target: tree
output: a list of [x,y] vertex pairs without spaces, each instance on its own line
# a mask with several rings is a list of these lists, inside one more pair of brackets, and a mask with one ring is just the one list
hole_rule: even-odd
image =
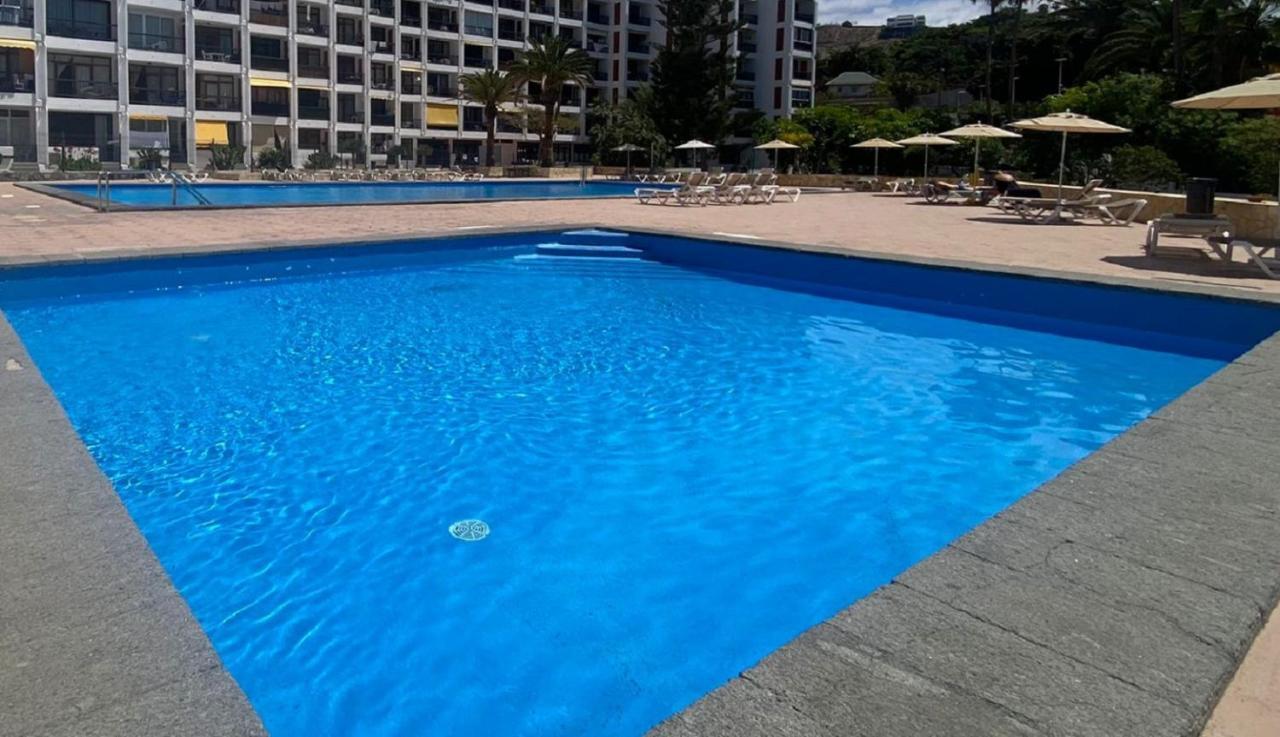
[[519,90],[518,80],[512,75],[499,70],[487,69],[483,71],[464,74],[460,79],[463,98],[483,106],[486,131],[486,167],[495,167],[496,130],[499,113],[502,105],[513,102],[517,99]]
[[992,116],[992,97],[994,90],[992,85],[994,60],[995,30],[997,13],[1004,0],[970,0],[975,4],[980,2],[987,3],[989,7],[989,14],[986,21],[987,29],[984,96],[986,108],[986,116],[989,121]]
[[660,48],[653,64],[653,93],[651,114],[667,140],[676,142],[698,137],[717,143],[729,130],[733,100],[729,93],[736,71],[735,63],[728,54],[728,38],[740,25],[732,19],[732,3],[728,0],[661,0],[658,4],[666,31],[666,44]]
[[510,73],[520,82],[538,86],[537,102],[542,106],[542,126],[539,154],[541,165],[545,167],[554,166],[554,138],[556,134],[562,90],[566,83],[585,87],[591,83],[594,63],[586,54],[571,45],[569,41],[559,36],[548,36],[542,38],[510,67]]
[[612,155],[615,148],[625,144],[631,144],[645,149],[652,157],[651,165],[656,161],[664,159],[669,151],[669,143],[659,130],[650,113],[652,105],[652,87],[645,86],[640,88],[630,97],[615,105],[602,104],[592,109],[589,117],[591,138],[596,150],[597,160],[602,161]]

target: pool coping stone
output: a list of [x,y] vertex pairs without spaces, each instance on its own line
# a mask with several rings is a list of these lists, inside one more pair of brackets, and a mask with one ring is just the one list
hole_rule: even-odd
[[[1022,499],[652,729],[651,737],[909,735],[1070,735],[1077,737],[1196,735],[1280,596],[1280,463],[1272,448],[1280,430],[1280,332]],[[0,737],[33,733],[115,735],[265,735],[266,731],[77,434],[6,319],[0,313],[0,361],[16,360],[18,370],[0,369],[0,561],[0,714]],[[1027,277],[1276,304],[1280,297],[1214,286],[1163,284],[1042,269],[1014,268],[777,242],[626,228],[630,232]],[[415,240],[401,236],[348,242],[339,239],[83,253],[74,258],[10,258],[2,266],[80,263]],[[512,227],[432,232],[420,240],[611,227],[597,223],[543,228]]]

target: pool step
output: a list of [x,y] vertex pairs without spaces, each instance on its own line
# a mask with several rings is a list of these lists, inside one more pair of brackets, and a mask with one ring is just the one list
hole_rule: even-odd
[[535,254],[539,256],[604,259],[639,259],[644,255],[642,250],[620,245],[599,245],[565,244],[554,243],[537,245]]

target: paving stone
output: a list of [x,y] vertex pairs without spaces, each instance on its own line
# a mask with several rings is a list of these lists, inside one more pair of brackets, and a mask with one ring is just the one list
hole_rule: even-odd
[[783,703],[816,722],[831,734],[872,737],[943,735],[950,737],[1033,737],[1042,734],[1027,721],[989,701],[955,687],[932,680],[927,672],[912,673],[882,658],[846,633],[826,623],[813,628],[745,673],[746,679],[777,695]]
[[[1214,430],[1229,436],[1270,439],[1280,438],[1280,406],[1275,403],[1275,392],[1257,384],[1243,387],[1229,381],[1212,379],[1199,385],[1153,415],[1158,418]],[[1248,374],[1240,373],[1233,380],[1246,381]],[[1229,443],[1232,437],[1223,437],[1223,444]]]
[[851,636],[865,648],[881,653],[881,659],[915,673],[928,673],[930,678],[997,704],[1047,734],[1081,737],[1162,737],[1191,734],[1198,726],[1198,716],[1169,701],[1003,629],[899,585],[893,583],[836,616],[830,623]]
[[[1135,604],[1132,600],[1118,601],[1059,575],[1047,566],[1017,572],[955,548],[949,548],[907,571],[896,582],[1073,660],[1089,664],[1124,682],[1185,707],[1190,713],[1206,709],[1203,693],[1215,691],[1226,673],[1232,670],[1240,653],[1230,652],[1215,641],[1166,615],[1161,608]],[[1111,567],[1091,567],[1077,561],[1071,576],[1088,582],[1120,573],[1135,576],[1135,570]]]
[[658,725],[648,733],[648,737],[844,737],[841,733],[830,732],[821,725],[783,702],[775,695],[741,678],[737,678],[707,695],[690,707]]

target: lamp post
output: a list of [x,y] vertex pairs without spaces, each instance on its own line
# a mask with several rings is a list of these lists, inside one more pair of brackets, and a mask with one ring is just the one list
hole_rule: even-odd
[[1063,75],[1064,65],[1067,60],[1067,57],[1060,57],[1055,60],[1058,65],[1058,86],[1057,84],[1058,94],[1062,94],[1064,88],[1063,83]]

